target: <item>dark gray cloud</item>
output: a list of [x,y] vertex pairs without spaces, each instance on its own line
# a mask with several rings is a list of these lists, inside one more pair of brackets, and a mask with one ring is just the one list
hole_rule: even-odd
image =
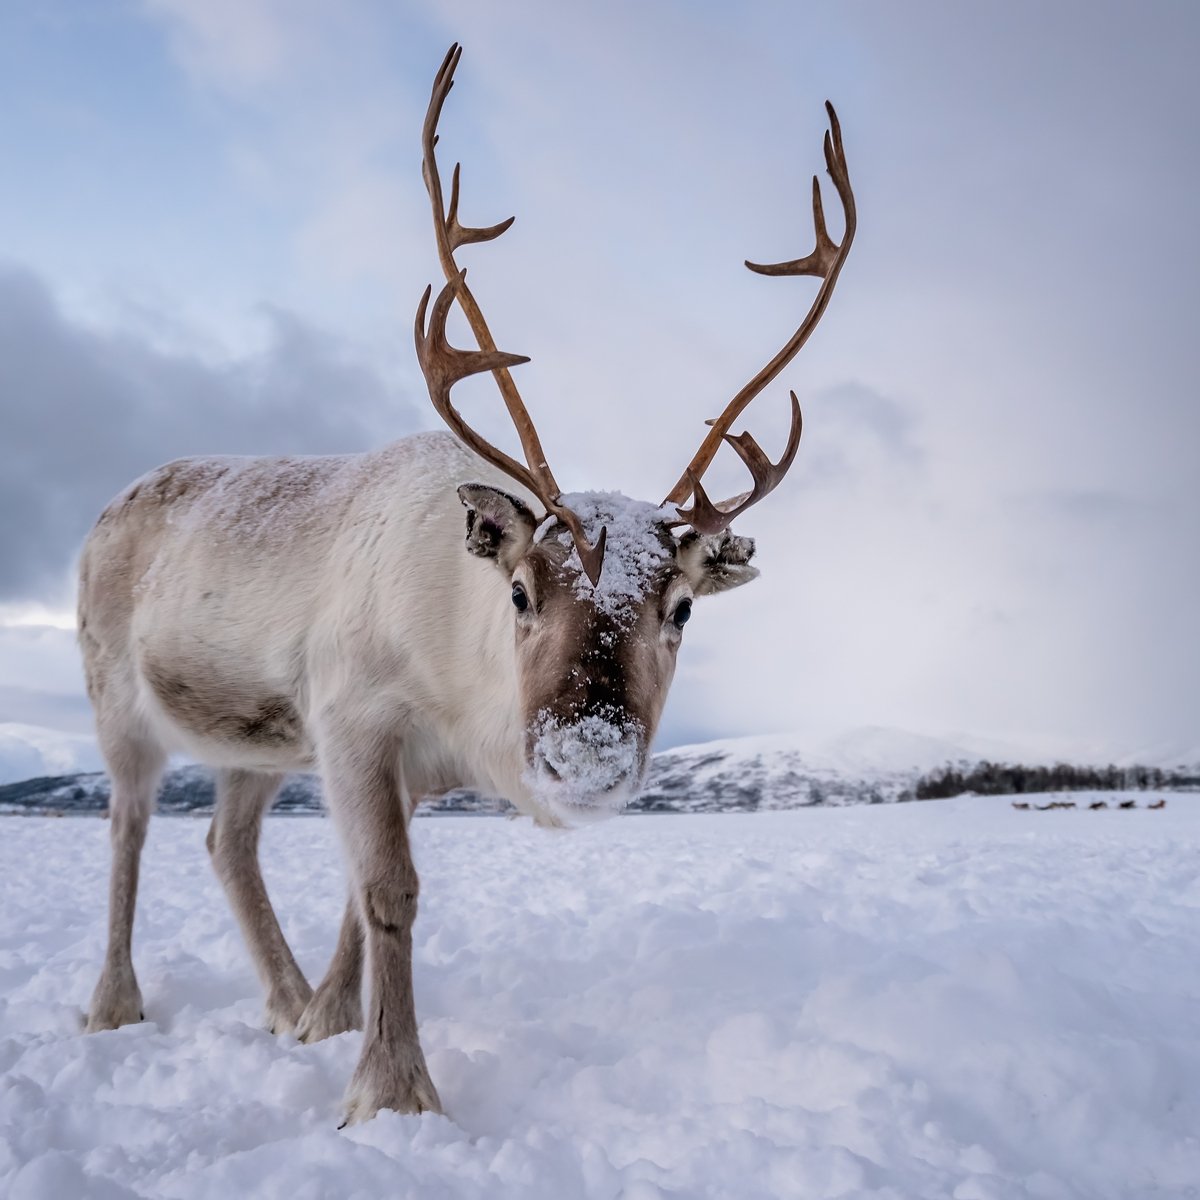
[[58,599],[66,568],[92,521],[109,498],[128,482],[159,463],[179,456],[212,453],[331,453],[357,451],[418,428],[418,412],[390,386],[379,369],[358,359],[344,344],[285,311],[264,308],[270,335],[265,349],[251,356],[215,365],[188,354],[161,350],[136,335],[100,333],[68,320],[45,285],[29,271],[0,265],[0,600]]

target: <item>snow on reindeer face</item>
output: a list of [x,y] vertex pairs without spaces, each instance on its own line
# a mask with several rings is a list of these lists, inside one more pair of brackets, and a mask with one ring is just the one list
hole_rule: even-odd
[[526,780],[536,800],[560,823],[574,825],[609,816],[622,810],[641,786],[648,754],[674,673],[677,654],[694,597],[745,583],[758,573],[749,565],[754,543],[725,534],[710,538],[690,533],[677,540],[669,528],[676,511],[629,499],[617,493],[589,493],[563,497],[594,542],[602,526],[607,530],[603,567],[596,585],[587,578],[569,532],[553,519],[539,525],[523,502],[488,486],[470,485],[458,490],[468,510],[467,548],[495,560],[511,584],[519,691],[526,737]]

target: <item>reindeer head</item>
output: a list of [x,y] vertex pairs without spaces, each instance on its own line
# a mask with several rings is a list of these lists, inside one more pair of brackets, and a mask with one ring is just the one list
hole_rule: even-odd
[[522,719],[526,733],[526,782],[542,806],[568,825],[620,810],[637,791],[674,671],[676,657],[695,597],[735,587],[755,577],[752,541],[725,533],[705,535],[692,530],[676,536],[676,510],[605,493],[563,497],[591,539],[606,531],[603,570],[594,585],[586,574],[569,530],[553,516],[541,522],[522,500],[485,484],[460,486],[458,495],[467,509],[466,549],[494,562],[510,593]]
[[[437,248],[446,283],[429,310],[432,288],[427,288],[418,308],[415,331],[417,353],[435,409],[464,444],[522,485],[545,508],[539,517],[523,499],[486,484],[463,484],[458,494],[467,511],[467,550],[493,560],[510,591],[529,786],[545,807],[566,824],[619,811],[638,788],[667,693],[693,598],[735,587],[755,577],[753,541],[730,533],[731,521],[775,488],[794,461],[802,431],[798,398],[791,392],[791,430],[782,458],[774,464],[749,433],[729,434],[737,415],[791,362],[823,314],[854,236],[856,217],[836,113],[827,103],[831,127],[824,140],[826,164],[845,210],[845,233],[839,246],[827,233],[818,181],[812,179],[816,248],[804,258],[750,269],[769,275],[809,274],[822,279],[818,294],[801,325],[777,355],[729,402],[661,506],[637,502],[611,492],[563,496],[549,468],[540,440],[508,369],[529,359],[499,351],[453,254],[464,244],[493,240],[511,226],[513,218],[488,228],[467,228],[458,222],[460,167],[455,165],[448,209],[444,201],[435,155],[437,123],[462,50],[453,45],[437,75],[423,130],[423,173],[433,208]],[[453,384],[470,374],[491,371],[518,433],[526,461],[519,463],[469,427],[449,399]],[[721,504],[709,500],[700,479],[723,442],[732,447],[752,474],[752,490]],[[477,351],[454,348],[446,338],[446,320],[456,300],[480,346]]]

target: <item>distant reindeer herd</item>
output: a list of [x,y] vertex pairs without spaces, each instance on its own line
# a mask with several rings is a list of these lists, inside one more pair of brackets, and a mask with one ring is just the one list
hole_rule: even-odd
[[[1078,807],[1077,802],[1054,800],[1044,804],[1013,801],[1012,808],[1023,811],[1031,811],[1072,810]],[[1127,799],[1110,804],[1104,800],[1093,801],[1085,806],[1090,811],[1098,811],[1113,808],[1121,810],[1131,810],[1139,807],[1135,799]],[[1160,810],[1166,807],[1166,798],[1161,798],[1142,807],[1151,810]]]

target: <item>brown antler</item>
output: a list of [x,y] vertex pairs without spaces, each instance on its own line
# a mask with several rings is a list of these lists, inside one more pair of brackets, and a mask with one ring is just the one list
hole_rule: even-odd
[[[825,102],[831,125],[824,138],[824,151],[827,167],[845,211],[845,229],[841,245],[834,242],[827,232],[818,178],[814,175],[812,203],[816,242],[813,252],[800,259],[765,266],[746,261],[747,268],[764,275],[812,275],[823,279],[818,294],[798,330],[775,357],[732,399],[720,417],[707,422],[712,428],[689,465],[663,503],[676,505],[682,520],[700,532],[715,533],[727,528],[734,519],[776,487],[791,466],[798,448],[802,427],[800,406],[792,391],[791,430],[781,461],[773,464],[749,432],[731,436],[729,429],[743,410],[789,364],[808,339],[824,313],[853,240],[856,227],[856,209],[845,160],[840,125],[832,104]],[[713,504],[699,482],[723,441],[728,442],[751,471],[752,491],[720,504]],[[677,507],[691,495],[693,504],[687,509]]]
[[[515,217],[486,228],[467,228],[459,223],[460,163],[454,167],[449,208],[445,207],[435,154],[437,124],[462,50],[456,42],[449,50],[436,77],[423,129],[423,175],[432,205],[438,256],[447,281],[434,304],[426,333],[426,314],[432,289],[427,287],[417,313],[415,334],[418,358],[435,408],[456,435],[474,451],[528,488],[571,533],[584,570],[594,586],[599,580],[607,531],[602,527],[594,545],[590,544],[578,515],[560,503],[561,492],[548,465],[535,427],[507,369],[530,359],[498,351],[482,313],[453,255],[464,244],[494,240],[508,229]],[[519,437],[528,466],[522,465],[471,429],[450,402],[450,389],[460,378],[491,370]],[[464,351],[451,347],[444,328],[453,300],[457,299],[479,345],[479,351]]]

